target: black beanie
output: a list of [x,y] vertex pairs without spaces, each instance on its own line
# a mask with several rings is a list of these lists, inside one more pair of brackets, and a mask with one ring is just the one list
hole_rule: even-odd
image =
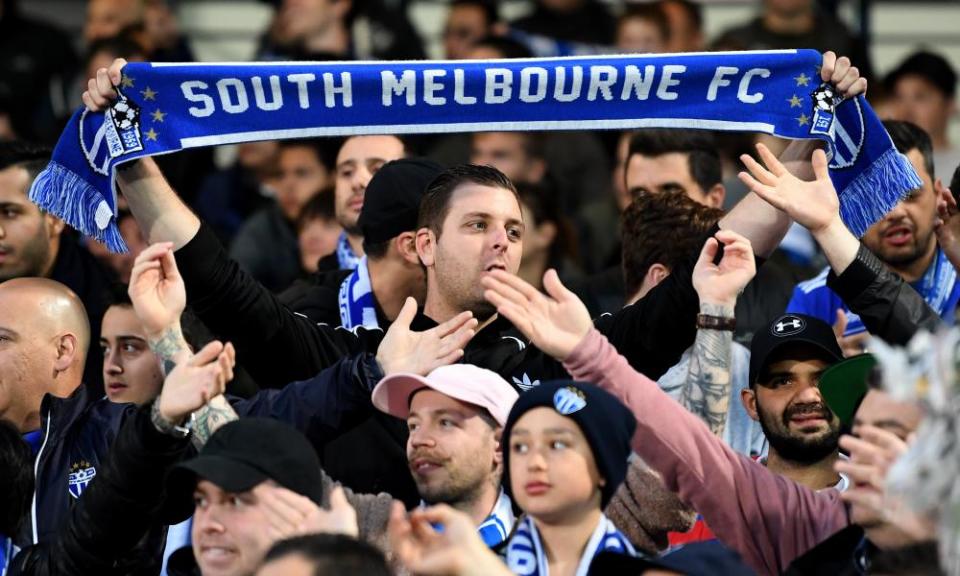
[[385,163],[372,177],[365,190],[364,201],[358,221],[359,226],[366,242],[373,244],[385,242],[404,232],[416,230],[419,212],[420,202],[429,184],[443,171],[443,167],[434,161],[423,158],[405,158]]
[[571,419],[578,425],[591,448],[600,476],[604,478],[605,484],[601,489],[601,507],[605,508],[626,475],[632,440],[636,427],[636,419],[630,410],[615,396],[592,384],[568,380],[546,382],[521,395],[511,410],[503,430],[502,438],[504,469],[502,484],[507,494],[513,498],[509,477],[510,435],[513,427],[519,418],[529,410],[539,407],[550,407],[560,414]]

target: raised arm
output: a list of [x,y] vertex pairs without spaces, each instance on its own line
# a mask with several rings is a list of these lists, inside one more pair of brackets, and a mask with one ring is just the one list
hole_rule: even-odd
[[[708,238],[692,275],[693,284],[700,298],[700,318],[705,318],[697,330],[687,378],[682,391],[680,401],[683,406],[706,423],[714,435],[722,437],[726,424],[729,407],[733,335],[733,320],[737,296],[756,274],[754,255],[748,239],[727,230],[718,233],[715,238]],[[713,264],[722,241],[723,257],[719,263]]]
[[[752,244],[756,254],[764,258],[769,256],[777,247],[785,235],[792,221],[789,215],[777,209],[752,192],[738,203],[720,222],[720,227],[725,230],[731,230],[745,236]],[[822,81],[831,83],[848,99],[866,92],[867,80],[861,77],[857,68],[852,66],[848,57],[837,58],[835,53],[829,51],[824,54],[820,72]],[[790,143],[780,157],[791,171],[805,178],[812,176],[809,160],[811,152],[819,146],[818,142],[807,140],[803,141],[795,140]]]
[[592,328],[586,307],[559,283],[554,271],[544,277],[545,295],[508,274],[495,271],[483,278],[486,298],[538,347],[561,361],[573,377],[598,384],[620,398],[634,413],[639,423],[632,446],[639,456],[660,474],[668,489],[678,492],[681,499],[703,515],[709,525],[725,528],[718,534],[725,543],[736,550],[761,574],[779,574],[799,555],[847,524],[846,514],[837,492],[817,493],[768,471],[748,458],[736,453],[708,429],[705,424],[661,391],[655,382],[635,371],[604,337]]
[[749,172],[741,172],[740,177],[758,197],[788,215],[809,230],[823,251],[831,268],[828,284],[861,319],[869,332],[891,343],[905,344],[920,327],[935,330],[941,320],[913,288],[897,275],[891,272],[853,236],[840,218],[838,197],[828,173],[826,156],[822,150],[814,151],[811,163],[816,177],[809,182],[794,175],[762,145],[757,145],[758,152],[766,168],[746,154],[742,158]]
[[[200,221],[169,185],[154,161],[149,158],[143,158],[123,165],[117,169],[117,183],[138,223],[150,242],[172,242],[175,249],[180,249],[199,231]],[[115,87],[121,84],[122,68],[128,63],[123,59],[116,59],[109,67],[99,69],[94,78],[89,79],[87,88],[81,99],[90,111],[101,111],[119,97]]]
[[[366,342],[351,332],[337,331],[330,327],[319,327],[309,320],[290,311],[268,290],[247,274],[229,257],[217,238],[191,211],[171,188],[155,163],[148,158],[123,165],[118,170],[118,184],[127,199],[132,212],[151,242],[167,242],[176,251],[184,283],[188,289],[192,309],[211,330],[234,343],[243,358],[244,366],[262,387],[276,387],[291,381],[308,378],[345,355],[362,350]],[[118,58],[108,69],[99,69],[83,96],[84,103],[92,111],[102,110],[118,97],[115,87],[120,83],[123,60]],[[374,342],[380,337],[369,335]]]

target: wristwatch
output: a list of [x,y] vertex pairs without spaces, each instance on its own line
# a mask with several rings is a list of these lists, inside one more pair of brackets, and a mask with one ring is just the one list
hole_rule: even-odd
[[736,327],[736,317],[726,317],[703,314],[698,314],[696,325],[698,329],[703,329],[727,331],[735,331]]
[[162,433],[179,439],[183,439],[190,435],[191,431],[189,424],[185,426],[175,424],[164,418],[159,409],[159,397],[153,401],[151,409],[151,420],[156,430]]

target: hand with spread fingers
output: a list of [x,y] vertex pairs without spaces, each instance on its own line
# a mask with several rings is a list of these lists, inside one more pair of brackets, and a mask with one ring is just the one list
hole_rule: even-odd
[[826,154],[821,150],[815,150],[811,159],[815,177],[814,181],[804,181],[790,173],[764,144],[756,144],[757,151],[766,168],[746,153],[740,158],[750,172],[740,172],[738,176],[751,190],[772,206],[786,213],[794,220],[815,234],[837,223],[842,224],[839,213],[839,198],[829,175]]
[[264,482],[253,489],[253,494],[263,506],[266,524],[265,529],[275,542],[295,536],[317,533],[341,534],[357,538],[359,533],[356,512],[347,499],[342,487],[338,486],[333,489],[330,496],[330,509],[325,509],[306,497],[281,486]]
[[232,380],[235,363],[235,353],[233,345],[229,343],[225,345],[217,340],[209,343],[199,352],[188,360],[177,365],[166,378],[160,395],[158,408],[161,415],[168,421],[179,425],[193,413],[203,407],[213,398],[223,393],[227,383]]
[[540,292],[518,276],[499,270],[493,270],[481,279],[486,299],[536,346],[560,361],[564,361],[594,325],[585,304],[561,283],[555,270],[551,269],[544,274],[543,283],[546,294]]
[[[429,576],[507,576],[511,573],[506,566],[487,546],[478,535],[476,527],[469,516],[446,505],[439,505],[406,513],[401,503],[394,502],[388,525],[388,532],[391,548],[401,564],[413,574]],[[443,526],[440,531],[433,526]]]
[[173,253],[173,244],[169,242],[162,242],[151,245],[136,258],[131,274],[128,291],[136,314],[143,324],[148,337],[153,338],[174,327],[179,327],[180,317],[186,305],[186,292],[184,282],[179,273]]
[[[739,295],[756,274],[756,265],[753,251],[749,240],[733,231],[721,230],[713,237],[707,239],[692,273],[692,283],[700,298],[700,302],[733,308]],[[713,263],[721,242],[723,246],[723,256],[719,263]]]
[[464,355],[464,348],[475,335],[478,322],[469,311],[461,313],[449,320],[429,330],[417,332],[411,330],[410,326],[417,312],[417,302],[412,298],[408,297],[396,319],[390,326],[378,348],[376,358],[385,375],[401,372],[425,375],[439,367],[457,362]]

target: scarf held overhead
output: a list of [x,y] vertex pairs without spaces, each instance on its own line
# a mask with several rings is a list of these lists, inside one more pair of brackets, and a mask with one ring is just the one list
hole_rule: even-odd
[[905,157],[897,153],[879,120],[862,97],[846,101],[819,80],[820,53],[810,50],[473,61],[185,64],[131,63],[123,68],[118,100],[105,112],[76,111],[63,132],[48,168],[36,178],[30,192],[32,201],[115,250],[125,249],[117,228],[114,171],[118,165],[137,158],[174,152],[182,149],[260,140],[328,136],[496,131],[628,129],[656,127],[759,132],[794,139],[819,139],[827,142],[832,178],[840,196],[842,220],[859,236],[921,182]]

